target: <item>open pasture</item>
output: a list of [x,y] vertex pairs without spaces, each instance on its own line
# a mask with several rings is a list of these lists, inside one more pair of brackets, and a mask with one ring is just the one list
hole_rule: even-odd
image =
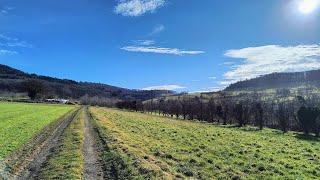
[[190,122],[160,117],[138,113],[102,108],[91,108],[96,124],[102,133],[108,140],[109,156],[114,156],[105,159],[112,159],[115,164],[114,158],[123,165],[117,167],[126,167],[127,171],[118,169],[118,173],[127,173],[139,178],[162,178],[169,179],[173,178],[222,179],[228,178],[237,179],[241,178],[250,179],[315,179],[320,177],[320,141],[316,139],[310,140],[303,139],[299,134],[291,132],[284,134],[276,130],[267,129],[259,131],[251,127],[240,128],[228,126],[221,126],[204,123]]

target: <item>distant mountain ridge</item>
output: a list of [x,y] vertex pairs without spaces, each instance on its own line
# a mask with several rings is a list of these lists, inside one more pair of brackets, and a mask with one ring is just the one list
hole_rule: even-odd
[[277,88],[285,88],[296,87],[306,85],[311,85],[316,87],[320,87],[320,70],[313,70],[311,71],[302,72],[284,73],[274,73],[262,76],[248,80],[236,82],[237,83],[232,84],[225,89],[225,91],[242,90],[258,89]]
[[49,96],[64,98],[71,98],[78,99],[86,95],[92,97],[97,96],[95,97],[111,98],[123,100],[145,100],[155,98],[160,96],[169,94],[173,94],[175,92],[163,90],[154,90],[150,91],[142,90],[134,90],[123,88],[113,86],[99,83],[83,82],[79,82],[67,79],[63,79],[55,78],[47,76],[43,76],[35,74],[29,74],[14,68],[4,65],[0,65],[0,91],[5,92],[15,92],[17,93],[25,91],[23,85],[23,83],[29,80],[38,80],[42,82],[45,86]]

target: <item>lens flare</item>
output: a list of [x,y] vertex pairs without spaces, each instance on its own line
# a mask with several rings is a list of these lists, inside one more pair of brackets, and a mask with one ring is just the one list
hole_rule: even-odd
[[298,4],[298,8],[300,12],[304,14],[308,14],[313,12],[318,8],[320,0],[300,0]]

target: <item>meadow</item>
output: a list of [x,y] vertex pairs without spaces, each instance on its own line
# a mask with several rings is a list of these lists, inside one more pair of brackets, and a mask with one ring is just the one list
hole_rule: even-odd
[[118,167],[117,172],[118,177],[148,178],[153,179],[157,178],[168,179],[176,178],[219,179],[316,179],[320,176],[320,143],[319,139],[305,139],[301,134],[290,132],[284,134],[278,130],[266,129],[260,131],[253,127],[247,127],[239,128],[232,126],[224,126],[205,123],[185,121],[145,114],[111,109],[90,107],[90,111],[95,119],[95,123],[101,134],[101,138],[106,138],[108,150],[106,161],[109,160],[112,167]]
[[6,157],[18,149],[26,143],[46,126],[55,121],[68,112],[75,108],[71,106],[61,105],[32,104],[12,103],[0,102],[0,107],[0,160]]

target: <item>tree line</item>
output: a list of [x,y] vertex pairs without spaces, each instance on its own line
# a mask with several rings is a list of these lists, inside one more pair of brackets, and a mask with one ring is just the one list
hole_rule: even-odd
[[260,98],[249,97],[245,99],[232,98],[228,97],[213,97],[209,99],[206,99],[200,96],[189,97],[183,96],[177,96],[179,97],[169,99],[167,98],[154,99],[143,102],[135,100],[133,101],[123,101],[115,103],[117,108],[156,114],[164,116],[168,116],[173,118],[189,120],[195,120],[226,125],[229,124],[236,125],[240,127],[248,125],[255,126],[262,130],[265,127],[273,128],[282,130],[284,132],[291,130],[298,131],[302,131],[306,134],[314,133],[317,136],[319,136],[320,128],[320,111],[319,107],[315,106],[316,103],[306,100],[300,96],[296,97],[294,100],[288,101],[265,102],[260,100]]

